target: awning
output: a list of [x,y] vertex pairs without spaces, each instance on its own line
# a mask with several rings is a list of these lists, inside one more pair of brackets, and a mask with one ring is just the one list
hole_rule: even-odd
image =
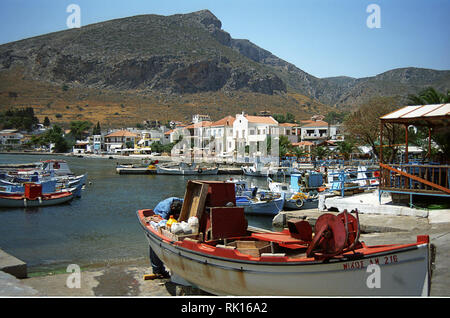
[[402,108],[381,117],[380,118],[382,122],[410,124],[420,126],[444,126],[450,124],[450,104],[449,103],[445,104],[422,105],[410,106],[406,106]]

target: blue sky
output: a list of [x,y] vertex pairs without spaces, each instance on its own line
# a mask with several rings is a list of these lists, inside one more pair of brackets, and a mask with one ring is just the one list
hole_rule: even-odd
[[[85,0],[0,0],[0,44],[47,33],[67,29],[66,20],[69,15],[66,11],[67,5],[76,4],[81,7],[81,26],[112,19],[142,14],[155,14],[168,15],[208,9],[222,21],[222,28],[234,38],[245,38],[316,77],[345,76],[359,77],[372,76],[391,69],[410,66],[437,69],[450,69],[450,21],[447,16],[450,11],[450,0],[277,0]],[[367,18],[372,14],[365,9],[371,4],[377,4],[380,9],[381,28],[369,28],[366,23]]]

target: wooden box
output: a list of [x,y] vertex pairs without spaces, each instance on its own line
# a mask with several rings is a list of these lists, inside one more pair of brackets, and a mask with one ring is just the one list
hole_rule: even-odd
[[235,248],[241,253],[250,255],[254,257],[259,257],[263,253],[271,253],[271,248],[270,243],[263,241],[244,241],[238,240],[240,241],[234,241],[227,244],[227,246],[237,247]]
[[204,211],[206,198],[208,194],[208,185],[200,182],[194,181],[188,181],[185,194],[183,203],[178,222],[184,221],[188,221],[189,217],[196,216],[200,220]]
[[199,235],[200,234],[176,234],[172,233],[166,229],[162,228],[160,228],[161,230],[161,234],[170,239],[174,241],[182,241],[186,238],[195,239],[195,240],[198,239]]

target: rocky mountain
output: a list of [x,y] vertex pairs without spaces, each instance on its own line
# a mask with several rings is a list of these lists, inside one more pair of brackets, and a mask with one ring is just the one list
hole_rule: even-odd
[[8,69],[17,64],[23,65],[29,78],[55,83],[96,88],[155,90],[179,94],[224,90],[243,90],[272,95],[275,91],[286,92],[286,85],[278,76],[262,65],[253,62],[229,48],[231,40],[230,35],[221,29],[221,23],[210,11],[201,11],[190,14],[168,16],[144,15],[104,22],[32,38],[0,46],[0,70]]
[[[144,15],[112,20],[13,42],[0,46],[0,105],[15,107],[32,105],[40,116],[55,115],[55,120],[80,119],[97,120],[101,113],[107,114],[100,118],[110,123],[123,123],[123,115],[133,113],[128,122],[138,121],[149,113],[153,116],[166,118],[173,117],[188,118],[192,112],[205,112],[219,116],[231,114],[244,110],[250,113],[268,109],[275,113],[292,111],[300,120],[316,113],[329,111],[334,107],[354,106],[376,95],[393,95],[406,96],[430,85],[447,90],[450,86],[450,71],[439,71],[411,68],[394,70],[372,77],[358,79],[346,77],[318,78],[277,57],[247,40],[232,38],[222,27],[221,22],[208,9],[188,14],[179,14],[170,16]],[[85,112],[79,110],[95,104],[99,106],[95,111]],[[79,111],[70,114],[75,107]]]
[[283,79],[288,88],[318,100],[323,103],[341,108],[346,106],[348,107],[357,106],[375,96],[400,96],[406,103],[407,94],[416,94],[427,87],[431,86],[441,91],[445,92],[450,89],[450,71],[446,70],[442,71],[412,67],[395,69],[383,73],[372,77],[360,78],[355,78],[344,76],[325,78],[318,78],[305,72],[294,65],[283,60],[277,57],[247,40],[236,40],[232,39],[231,44],[233,48],[254,61],[262,64],[271,67],[279,77]]

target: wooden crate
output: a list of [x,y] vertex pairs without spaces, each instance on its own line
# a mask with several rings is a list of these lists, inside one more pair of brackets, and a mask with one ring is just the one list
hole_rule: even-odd
[[263,253],[269,253],[271,252],[271,248],[270,243],[263,241],[244,241],[238,240],[240,241],[234,241],[227,244],[227,246],[236,247],[237,250],[242,253],[250,255],[254,257],[259,257]]
[[209,185],[194,181],[188,181],[184,198],[183,204],[180,215],[177,222],[188,221],[189,217],[196,216],[200,220],[202,216],[203,212],[205,208],[205,203],[208,192]]
[[176,234],[172,233],[166,229],[160,228],[161,230],[161,234],[170,239],[174,241],[182,241],[187,238],[194,239],[194,240],[198,239],[199,235],[200,234]]

